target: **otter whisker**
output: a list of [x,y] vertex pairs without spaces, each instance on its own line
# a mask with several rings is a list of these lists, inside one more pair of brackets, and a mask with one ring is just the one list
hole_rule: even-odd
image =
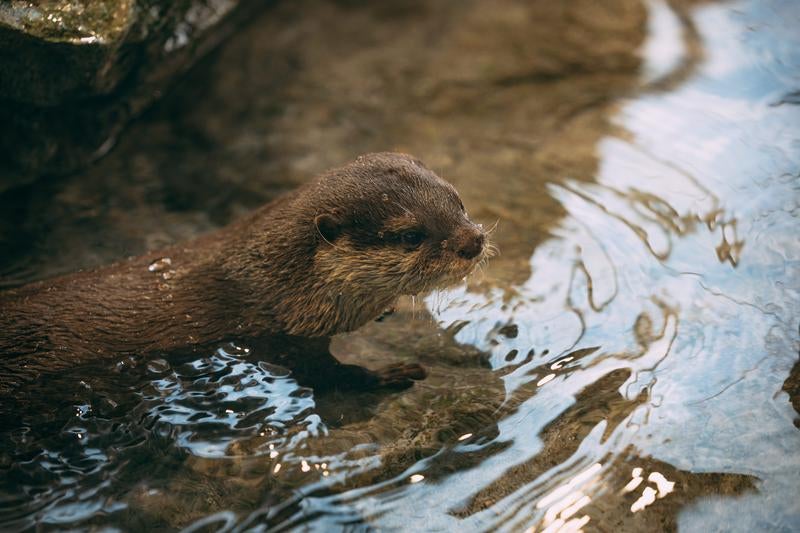
[[488,237],[491,234],[497,229],[499,222],[499,217],[492,226],[483,233]]
[[416,218],[412,212],[404,206],[397,201],[392,202],[398,206],[408,215],[413,219],[417,219]]
[[335,245],[326,238],[325,237],[322,233],[317,224],[313,224],[317,232],[322,239],[328,244],[335,249],[339,251],[343,251],[343,250]]
[[494,257],[500,254],[499,248],[493,243],[489,242],[485,245],[484,258],[489,258]]

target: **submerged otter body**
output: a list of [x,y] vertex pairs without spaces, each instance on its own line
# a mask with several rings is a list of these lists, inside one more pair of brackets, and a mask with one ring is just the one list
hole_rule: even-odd
[[487,253],[483,230],[469,220],[454,188],[409,155],[382,153],[366,155],[343,167],[326,172],[300,188],[223,229],[189,242],[96,269],[40,282],[0,293],[0,393],[45,372],[70,367],[104,357],[174,352],[234,339],[280,338],[327,353],[327,338],[357,328],[378,316],[402,294],[415,294],[464,278]]

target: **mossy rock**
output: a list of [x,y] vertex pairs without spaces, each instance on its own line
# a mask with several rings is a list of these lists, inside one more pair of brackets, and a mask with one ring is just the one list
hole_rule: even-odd
[[16,184],[30,182],[43,174],[62,174],[70,172],[107,151],[124,125],[160,95],[169,82],[236,29],[261,3],[250,0],[53,0],[49,1],[15,1],[0,3],[0,192]]

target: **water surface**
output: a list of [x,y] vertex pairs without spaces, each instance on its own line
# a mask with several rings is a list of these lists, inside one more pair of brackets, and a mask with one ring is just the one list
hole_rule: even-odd
[[395,315],[335,341],[334,350],[345,361],[376,367],[390,362],[421,362],[430,377],[407,391],[363,394],[312,391],[247,346],[224,345],[200,358],[121,359],[50,378],[20,397],[4,400],[0,415],[0,525],[7,530],[77,528],[232,530],[329,529],[567,531],[689,530],[792,531],[800,528],[800,436],[797,411],[800,298],[800,49],[800,10],[793,2],[576,2],[560,5],[505,1],[418,4],[290,2],[267,11],[184,79],[159,105],[128,130],[108,156],[81,174],[5,193],[0,226],[3,284],[7,286],[103,263],[213,229],[321,171],[368,151],[393,149],[414,153],[457,186],[472,217],[491,225],[502,255],[462,287],[406,301]]

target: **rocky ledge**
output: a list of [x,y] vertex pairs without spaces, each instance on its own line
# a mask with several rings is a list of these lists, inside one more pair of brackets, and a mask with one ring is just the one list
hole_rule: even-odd
[[0,2],[0,192],[14,185],[33,181],[37,176],[70,172],[106,151],[125,123],[158,97],[168,82],[229,35],[257,9],[266,3],[255,0],[61,0],[20,1]]

